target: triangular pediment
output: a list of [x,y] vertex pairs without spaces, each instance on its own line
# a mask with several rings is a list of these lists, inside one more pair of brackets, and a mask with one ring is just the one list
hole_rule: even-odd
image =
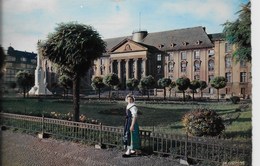
[[113,53],[126,52],[139,51],[143,51],[148,50],[148,48],[134,41],[129,39],[126,39],[124,40],[117,45],[111,49],[112,54]]

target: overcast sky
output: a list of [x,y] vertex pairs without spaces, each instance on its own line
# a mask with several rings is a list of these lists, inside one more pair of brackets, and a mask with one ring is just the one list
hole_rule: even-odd
[[134,30],[142,29],[150,32],[154,32],[199,26],[205,26],[207,33],[221,33],[223,28],[222,24],[228,20],[232,21],[239,17],[236,13],[240,8],[240,4],[248,2],[248,0],[160,0],[73,0],[2,0],[3,26],[3,32],[2,45],[5,49],[10,45],[18,50],[32,52],[36,52],[36,44],[38,40],[45,40],[48,33],[53,32],[58,23],[73,21],[93,26],[99,32],[103,38],[110,38],[131,35]]

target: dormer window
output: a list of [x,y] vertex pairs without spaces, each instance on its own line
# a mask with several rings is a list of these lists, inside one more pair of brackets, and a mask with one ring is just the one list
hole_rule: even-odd
[[162,48],[164,47],[164,44],[161,44],[157,47]]
[[26,62],[28,60],[26,58],[22,57],[21,60],[22,62]]
[[200,45],[202,42],[203,41],[197,40],[196,43],[196,45]]
[[188,42],[183,42],[181,43],[185,46],[189,44]]
[[175,43],[170,43],[172,44],[169,46],[173,47],[177,45]]

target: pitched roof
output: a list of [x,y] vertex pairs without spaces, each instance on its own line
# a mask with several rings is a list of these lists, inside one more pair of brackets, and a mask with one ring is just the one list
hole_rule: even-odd
[[161,46],[161,50],[180,50],[198,48],[212,47],[214,45],[213,44],[209,38],[203,27],[199,27],[187,28],[160,32],[150,33],[144,38],[143,43],[148,45],[152,45],[156,47],[157,47]]
[[[181,29],[173,30],[158,32],[148,33],[148,34],[143,40],[141,44],[145,45],[147,47],[149,46],[154,47],[163,51],[168,50],[180,50],[191,49],[202,48],[213,47],[213,44],[210,39],[208,35],[203,27],[199,26],[200,27],[196,27]],[[111,38],[103,40],[107,43],[107,51],[109,51],[125,39],[132,39],[132,36],[125,36],[123,37]]]
[[105,43],[106,41],[107,47],[106,45],[106,50],[109,51],[121,42],[126,39],[130,39],[133,37],[129,36],[123,36],[125,37],[120,37],[114,38],[104,39]]
[[8,55],[17,57],[21,58],[23,57],[29,59],[37,59],[37,54],[32,52],[33,53],[29,52],[16,50],[14,48],[10,46],[11,47],[8,47],[7,53]]
[[211,40],[213,41],[220,40],[224,40],[225,38],[223,34],[224,33],[213,33],[215,34],[210,34],[208,35]]

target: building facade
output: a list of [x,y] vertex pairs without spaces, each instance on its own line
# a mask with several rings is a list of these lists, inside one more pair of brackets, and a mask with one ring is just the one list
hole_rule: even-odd
[[234,95],[244,97],[251,96],[251,90],[252,86],[251,81],[251,64],[247,62],[236,62],[232,56],[232,53],[235,48],[227,42],[221,34],[207,34],[204,27],[193,27],[191,28],[179,29],[175,30],[151,33],[144,31],[133,32],[132,36],[128,36],[108,39],[104,39],[107,44],[107,52],[99,59],[94,62],[93,70],[93,76],[104,76],[110,73],[116,73],[120,80],[122,89],[124,89],[126,81],[130,78],[135,78],[139,80],[144,76],[151,75],[157,80],[164,77],[169,78],[174,81],[180,77],[185,76],[192,80],[196,79],[206,81],[209,86],[203,92],[212,95],[216,94],[215,89],[210,87],[210,81],[217,76],[224,76],[227,80],[227,86],[220,90],[220,94],[228,96]]
[[[10,46],[5,52],[6,56],[4,69],[3,84],[7,87],[12,83],[16,83],[16,74],[20,71],[28,71],[34,74],[37,66],[37,54],[32,52],[32,53],[24,51],[15,50],[14,48]],[[53,83],[57,83],[57,72],[53,64],[48,60],[43,58],[40,53],[41,63],[41,65],[44,71],[45,78],[47,83],[49,83],[46,85],[50,88]]]
[[5,52],[6,56],[4,68],[3,84],[6,86],[9,86],[9,84],[14,83],[16,83],[16,73],[23,70],[30,71],[28,72],[34,73],[37,63],[37,54],[24,51],[19,51],[10,46]]

